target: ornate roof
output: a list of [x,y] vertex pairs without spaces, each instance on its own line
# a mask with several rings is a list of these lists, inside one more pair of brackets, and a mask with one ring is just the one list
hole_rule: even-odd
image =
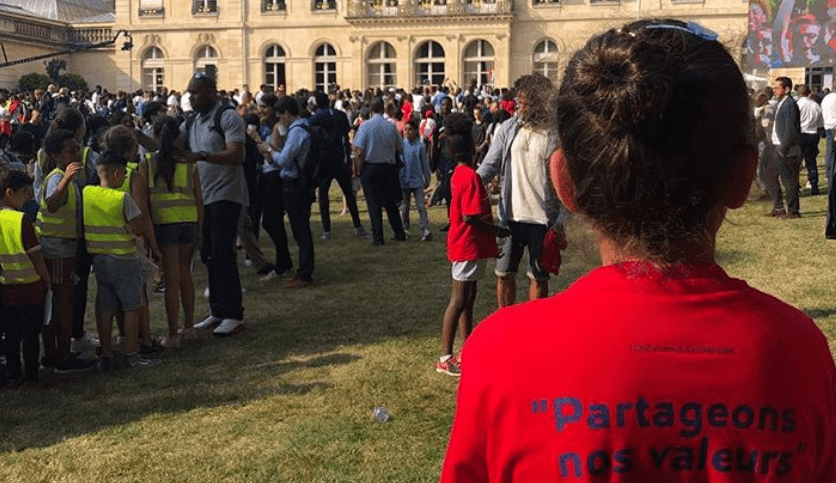
[[18,9],[23,13],[47,19],[70,23],[87,22],[115,22],[114,2],[106,0],[0,0],[0,4]]

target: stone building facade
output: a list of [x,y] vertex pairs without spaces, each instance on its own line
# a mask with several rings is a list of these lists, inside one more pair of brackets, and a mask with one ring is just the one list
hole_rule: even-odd
[[[478,83],[505,87],[522,74],[537,71],[557,79],[570,56],[592,33],[642,17],[671,17],[697,21],[720,34],[720,39],[739,60],[746,34],[748,2],[737,0],[264,0],[112,0],[112,15],[103,23],[45,18],[59,32],[62,24],[66,33],[34,42],[36,51],[53,49],[73,36],[108,36],[123,28],[132,34],[134,48],[125,52],[117,46],[67,55],[69,70],[85,77],[90,85],[100,84],[112,90],[154,89],[163,86],[181,91],[195,70],[216,69],[220,88],[238,88],[247,83],[253,91],[261,84],[286,85],[288,89],[309,88],[388,86],[410,86],[427,82],[467,86],[474,78]],[[0,72],[0,80],[4,85],[20,73]],[[76,2],[98,2],[107,8],[108,0],[50,0]],[[0,41],[11,43],[0,30]],[[27,71],[44,71],[41,65]]]

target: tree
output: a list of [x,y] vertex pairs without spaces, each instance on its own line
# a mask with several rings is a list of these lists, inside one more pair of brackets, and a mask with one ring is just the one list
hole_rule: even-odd
[[21,91],[27,92],[31,92],[37,89],[46,90],[50,82],[48,75],[37,73],[31,73],[21,76],[19,83],[19,87]]
[[79,91],[86,92],[88,89],[88,85],[85,79],[79,75],[71,73],[67,73],[60,76],[58,80],[58,84],[62,87],[67,87],[71,91]]
[[46,65],[46,71],[48,76],[52,83],[59,83],[60,77],[60,70],[67,70],[67,64],[65,60],[56,58],[49,61]]

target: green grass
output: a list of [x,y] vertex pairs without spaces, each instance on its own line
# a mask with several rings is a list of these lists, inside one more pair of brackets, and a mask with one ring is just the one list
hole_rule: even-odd
[[[435,241],[420,244],[414,237],[404,244],[389,242],[379,249],[354,238],[349,216],[333,217],[332,240],[321,242],[318,216],[313,220],[317,262],[314,287],[300,290],[283,289],[278,280],[261,285],[252,269],[241,266],[248,331],[219,341],[206,334],[178,350],[165,353],[163,367],[59,378],[56,388],[40,392],[0,391],[0,482],[17,482],[424,482],[437,480],[454,409],[455,379],[434,372],[432,365],[439,352],[440,318],[448,300],[450,275],[440,228],[445,215],[442,207],[430,209]],[[803,219],[782,221],[763,216],[770,208],[767,202],[752,202],[729,215],[718,241],[718,261],[730,272],[808,312],[834,343],[836,328],[836,244],[823,240],[826,197],[802,197]],[[564,254],[564,273],[552,283],[551,292],[560,291],[599,262],[590,235],[581,222],[571,224],[571,246]],[[480,284],[475,317],[480,320],[495,309],[494,278],[488,274]],[[152,296],[152,319],[156,334],[165,333],[161,296]],[[386,405],[393,416],[387,424],[374,423],[371,414],[376,405]],[[199,295],[197,315],[207,314],[207,302]],[[197,286],[201,292],[206,280],[199,268]],[[520,282],[519,299],[527,288]]]

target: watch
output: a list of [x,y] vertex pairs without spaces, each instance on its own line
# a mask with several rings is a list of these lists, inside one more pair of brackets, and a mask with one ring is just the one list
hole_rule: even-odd
[[208,153],[205,151],[201,151],[197,153],[198,155],[198,160],[203,161],[207,161],[208,157]]

